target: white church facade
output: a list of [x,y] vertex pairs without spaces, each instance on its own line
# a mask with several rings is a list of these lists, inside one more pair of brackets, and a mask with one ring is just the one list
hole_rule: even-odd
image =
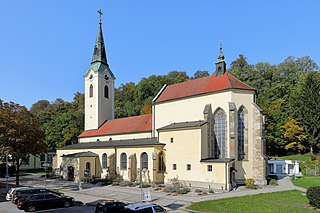
[[255,89],[237,79],[226,71],[226,65],[221,47],[216,66],[216,71],[213,75],[176,84],[163,86],[152,102],[152,114],[114,119],[114,96],[115,76],[108,65],[102,30],[102,25],[100,21],[91,65],[84,76],[85,88],[85,131],[79,135],[79,143],[57,149],[57,165],[64,179],[75,180],[93,177],[104,178],[119,174],[124,180],[135,182],[140,180],[140,173],[144,175],[144,181],[152,183],[170,183],[170,179],[177,178],[186,185],[198,186],[230,190],[232,181],[242,183],[248,178],[253,178],[257,184],[266,184],[267,159],[265,155],[265,146],[263,138],[264,118],[260,108],[255,103]]

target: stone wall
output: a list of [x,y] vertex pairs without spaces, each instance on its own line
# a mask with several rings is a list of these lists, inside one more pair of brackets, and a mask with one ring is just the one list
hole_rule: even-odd
[[264,117],[262,113],[262,110],[254,103],[252,104],[253,118],[253,161],[252,165],[253,173],[253,177],[256,182],[256,184],[262,185],[266,185],[267,183],[266,179],[267,163],[267,158],[265,154],[266,152],[266,146],[265,142],[263,138],[264,126]]

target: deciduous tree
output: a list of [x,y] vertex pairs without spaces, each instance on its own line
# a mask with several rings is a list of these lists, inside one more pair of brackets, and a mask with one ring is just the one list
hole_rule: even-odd
[[28,111],[26,107],[16,104],[12,102],[8,103],[0,101],[0,143],[1,152],[9,154],[13,160],[14,164],[16,167],[16,186],[19,186],[19,173],[20,167],[23,161],[27,156],[32,155],[38,155],[47,152],[47,147],[44,141],[45,137],[41,128],[40,123],[37,117]]

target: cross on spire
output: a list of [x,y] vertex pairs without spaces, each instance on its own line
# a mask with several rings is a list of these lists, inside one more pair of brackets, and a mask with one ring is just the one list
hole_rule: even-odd
[[99,13],[99,24],[102,24],[102,17],[103,13],[101,9],[100,8],[97,12]]

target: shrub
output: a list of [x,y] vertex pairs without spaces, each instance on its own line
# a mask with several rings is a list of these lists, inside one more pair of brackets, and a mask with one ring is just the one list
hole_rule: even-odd
[[245,183],[246,186],[244,187],[252,189],[256,189],[259,187],[255,185],[254,186],[255,180],[252,178],[247,178],[245,182]]
[[195,192],[198,193],[202,193],[202,190],[200,189],[195,189]]
[[151,186],[148,184],[144,183],[143,185],[142,183],[142,188],[149,188]]
[[171,193],[176,192],[175,187],[173,186],[168,186],[166,187],[165,187],[163,191],[166,192],[170,192]]
[[246,187],[249,187],[254,185],[255,181],[253,178],[247,178],[245,182]]
[[315,207],[320,209],[320,186],[315,186],[308,188],[306,194],[307,197],[309,201],[310,205],[315,206]]
[[313,161],[317,160],[317,155],[312,153],[310,155],[311,161]]
[[185,188],[180,189],[178,192],[178,194],[186,194],[191,191],[190,190],[190,189],[185,187]]
[[269,185],[277,186],[278,184],[277,180],[273,179],[271,179],[269,183]]
[[131,182],[127,181],[123,181],[125,180],[121,181],[120,181],[119,185],[123,187],[125,186],[129,186]]

